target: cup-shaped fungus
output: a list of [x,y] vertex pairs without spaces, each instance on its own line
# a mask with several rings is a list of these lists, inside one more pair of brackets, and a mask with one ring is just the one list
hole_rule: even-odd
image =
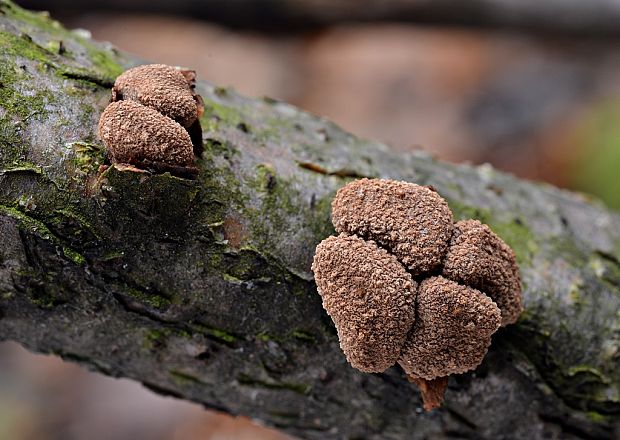
[[111,161],[116,164],[132,166],[156,172],[169,172],[184,177],[194,177],[198,171],[194,163],[194,156],[202,153],[202,133],[199,118],[203,111],[202,100],[194,91],[195,73],[160,64],[155,64],[131,68],[117,78],[112,89],[111,102],[101,116],[99,124],[99,135],[107,147]]
[[425,409],[431,409],[441,404],[449,375],[473,370],[481,363],[491,343],[491,336],[500,326],[515,322],[521,311],[521,288],[518,268],[512,250],[486,226],[475,220],[463,221],[453,224],[452,213],[444,199],[432,189],[409,183],[380,179],[360,179],[341,188],[332,203],[332,219],[339,236],[327,238],[318,245],[312,267],[324,307],[335,323],[343,350],[351,365],[365,372],[382,372],[397,361],[422,392]]
[[355,234],[366,239],[374,240],[398,258],[414,276],[437,269],[440,265],[448,246],[453,227],[452,213],[444,199],[432,189],[414,184],[384,179],[360,179],[341,188],[332,202],[332,219],[337,232]]
[[453,280],[483,291],[497,304],[502,314],[502,326],[515,323],[522,310],[521,301],[521,286],[518,266],[512,249],[507,245],[486,225],[477,220],[467,220],[456,222],[455,228],[444,264],[443,275]]
[[491,335],[500,327],[501,313],[497,306],[489,297],[477,290],[438,276],[426,279],[420,283],[418,291],[416,321],[404,344],[399,362],[407,374],[430,380],[456,373],[462,373],[476,368],[481,362],[491,344]]
[[199,116],[199,107],[192,85],[192,81],[182,71],[171,66],[159,64],[137,66],[126,71],[117,78],[112,89],[112,101],[127,100],[132,100],[154,109],[160,113],[176,121],[184,127],[190,127]]
[[341,235],[327,238],[317,248],[312,268],[315,274],[318,289],[322,297],[323,305],[334,321],[338,332],[341,347],[352,366],[364,372],[382,372],[394,364],[399,358],[402,346],[414,320],[414,298],[417,284],[393,255],[380,248],[373,241],[366,241],[354,236]]
[[187,172],[195,170],[192,144],[188,133],[181,125],[153,109],[132,101],[120,101],[111,104],[104,110],[99,123],[99,135],[107,146],[113,162],[136,165],[141,168],[152,169],[159,171],[168,171],[183,170]]

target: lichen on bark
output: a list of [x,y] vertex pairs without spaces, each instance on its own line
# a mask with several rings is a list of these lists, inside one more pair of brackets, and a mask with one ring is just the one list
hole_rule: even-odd
[[[200,172],[196,180],[110,169],[98,174],[106,153],[95,134],[99,116],[106,106],[114,76],[137,61],[64,28],[44,15],[31,13],[0,0],[0,189],[0,339],[14,339],[35,351],[54,353],[110,375],[130,377],[156,390],[236,414],[245,414],[304,438],[425,438],[430,436],[499,438],[509,432],[512,438],[611,438],[618,429],[620,408],[620,216],[592,200],[545,185],[522,181],[486,166],[474,167],[440,163],[421,152],[398,154],[378,143],[354,137],[331,123],[275,100],[251,100],[202,82],[197,89],[206,102],[202,118],[204,153],[197,161]],[[398,367],[381,374],[362,374],[349,367],[340,351],[332,322],[322,309],[310,268],[315,245],[331,233],[329,202],[337,189],[352,179],[363,176],[399,179],[435,187],[448,201],[457,218],[477,218],[486,223],[514,249],[523,275],[525,312],[517,324],[499,331],[483,364],[474,372],[450,379],[445,408],[422,415],[419,395]]]

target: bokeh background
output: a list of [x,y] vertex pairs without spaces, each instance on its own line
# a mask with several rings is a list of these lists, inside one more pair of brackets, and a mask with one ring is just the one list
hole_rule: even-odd
[[[379,140],[400,151],[421,147],[444,160],[478,164],[487,162],[504,171],[590,194],[616,210],[620,208],[620,6],[610,0],[508,2],[501,0],[463,2],[407,0],[386,0],[369,6],[357,1],[299,0],[133,0],[17,0],[24,7],[47,10],[68,27],[88,29],[95,39],[106,41],[147,61],[195,68],[199,78],[223,86],[230,86],[249,96],[273,96],[325,117],[358,135]],[[12,342],[0,344],[0,439],[223,439],[282,440],[290,437],[256,425],[248,420],[211,412],[189,403],[158,396],[134,382],[103,377],[52,357],[31,354]]]

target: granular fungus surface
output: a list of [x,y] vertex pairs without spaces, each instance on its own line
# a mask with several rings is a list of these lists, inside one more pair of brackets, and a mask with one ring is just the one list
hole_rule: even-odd
[[324,307],[335,323],[343,351],[351,365],[364,372],[382,372],[397,362],[421,389],[426,410],[441,405],[448,376],[473,370],[481,363],[491,343],[491,336],[501,326],[515,323],[522,309],[520,276],[514,253],[489,227],[476,220],[454,221],[447,203],[434,189],[410,183],[384,179],[360,179],[341,188],[332,202],[333,223],[340,236],[327,238],[317,246],[312,267]]
[[99,135],[106,146],[110,160],[114,164],[129,166],[152,172],[168,172],[181,177],[195,177],[198,171],[195,165],[195,153],[201,150],[201,131],[198,119],[203,112],[202,99],[194,92],[195,72],[161,64],[151,64],[129,69],[117,78],[112,89],[111,102],[101,115],[99,123]]

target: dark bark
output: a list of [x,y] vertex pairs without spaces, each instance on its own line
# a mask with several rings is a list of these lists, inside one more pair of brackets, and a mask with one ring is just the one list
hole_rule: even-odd
[[[134,61],[62,28],[44,17],[27,13],[0,0],[0,270],[0,339],[15,340],[35,351],[55,354],[110,375],[134,378],[155,390],[233,413],[247,415],[304,438],[609,438],[618,434],[620,405],[620,216],[589,199],[542,184],[523,181],[489,168],[441,164],[422,152],[397,155],[381,144],[353,137],[329,122],[279,102],[243,98],[232,91],[199,83],[206,110],[202,119],[204,148],[196,180],[110,169],[98,175],[105,154],[95,134],[98,118],[108,100],[113,77]],[[523,275],[525,311],[518,323],[498,332],[483,364],[473,373],[451,377],[443,408],[424,414],[417,389],[396,366],[381,374],[363,374],[349,367],[340,351],[334,327],[322,307],[309,269],[315,245],[332,232],[329,205],[335,190],[357,176],[381,176],[432,185],[447,198],[458,218],[476,217],[486,222],[515,249]]]
[[386,0],[370,2],[361,2],[353,0],[180,0],[173,2],[162,0],[136,1],[112,0],[91,0],[86,4],[78,0],[55,0],[52,4],[45,0],[21,0],[19,4],[36,9],[51,9],[55,13],[82,13],[86,10],[126,11],[172,14],[183,14],[188,16],[222,23],[230,26],[279,32],[298,32],[341,23],[390,21],[429,24],[486,27],[513,28],[536,32],[604,36],[616,36],[620,34],[620,4],[614,0],[521,0],[517,1],[497,0],[470,0],[466,1],[450,0]]

